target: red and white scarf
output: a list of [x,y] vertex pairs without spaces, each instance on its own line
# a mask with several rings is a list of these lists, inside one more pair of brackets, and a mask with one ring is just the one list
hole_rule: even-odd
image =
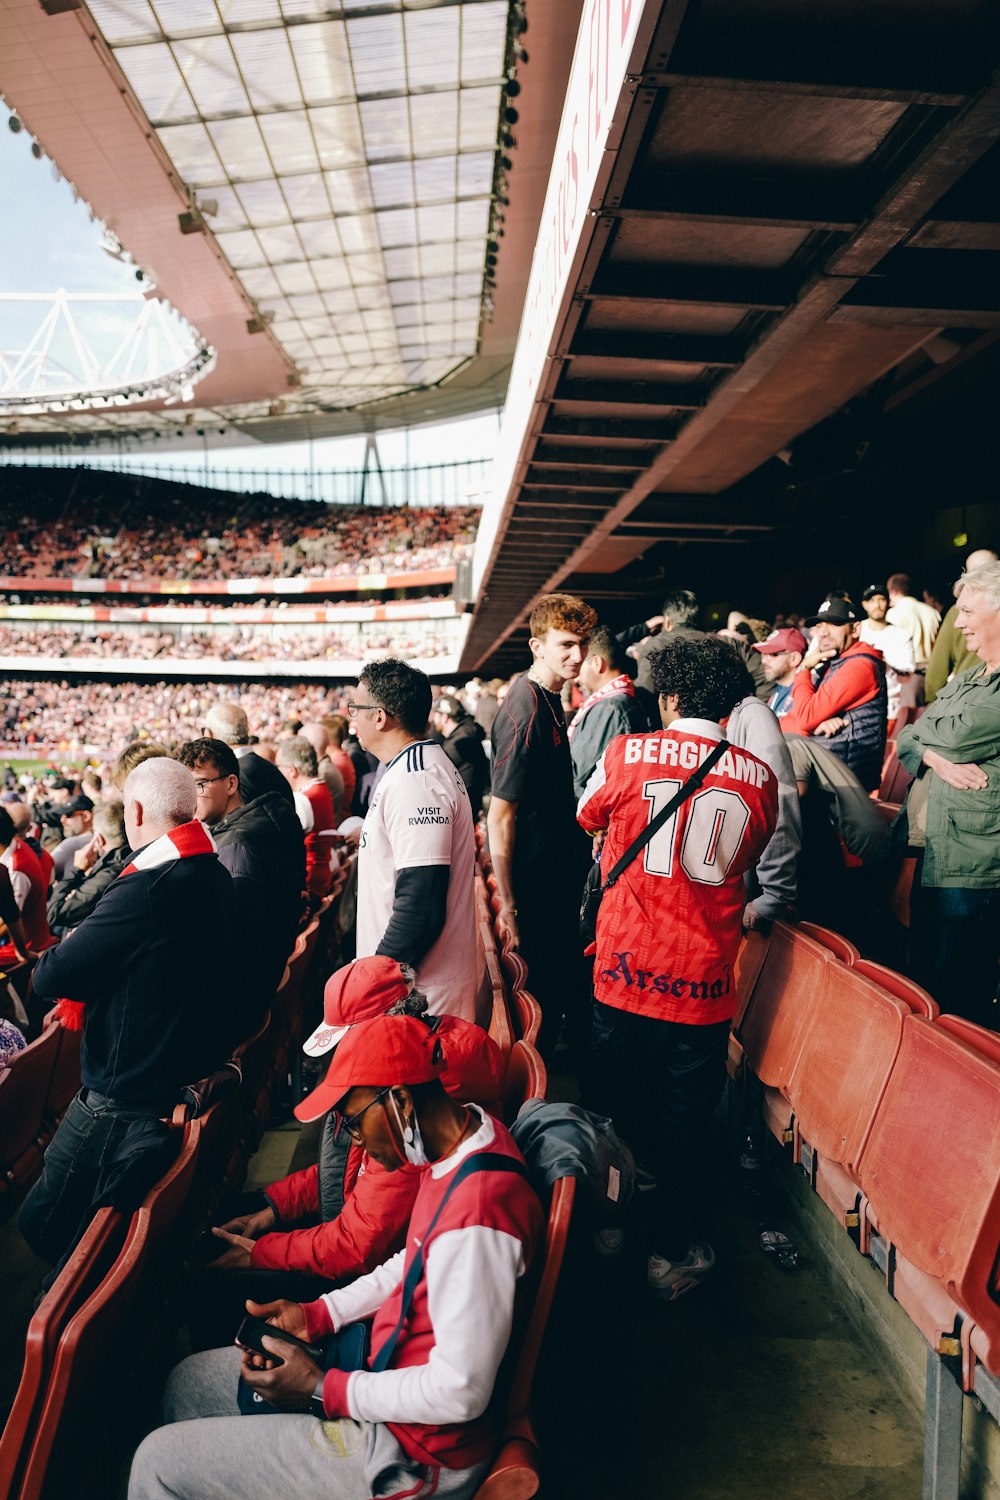
[[[119,878],[141,871],[166,866],[174,861],[217,852],[217,847],[207,827],[197,819],[180,825],[141,849],[120,873]],[[85,1007],[83,1002],[63,998],[57,1001],[56,1010],[64,1027],[69,1030],[79,1031],[83,1029]]]
[[570,740],[586,714],[597,702],[607,697],[620,694],[629,697],[635,697],[635,685],[628,673],[623,673],[604,685],[589,696],[576,712],[568,728],[568,733]]

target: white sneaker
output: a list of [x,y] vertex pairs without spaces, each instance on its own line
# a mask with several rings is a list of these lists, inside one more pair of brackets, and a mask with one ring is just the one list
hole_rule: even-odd
[[625,1231],[620,1228],[605,1228],[594,1232],[592,1236],[592,1242],[595,1252],[603,1258],[610,1259],[618,1257],[624,1251],[625,1241]]
[[711,1273],[715,1265],[715,1254],[709,1245],[694,1244],[687,1257],[675,1263],[655,1255],[649,1257],[647,1267],[647,1287],[651,1293],[665,1300],[675,1300],[686,1292],[696,1288],[704,1277]]

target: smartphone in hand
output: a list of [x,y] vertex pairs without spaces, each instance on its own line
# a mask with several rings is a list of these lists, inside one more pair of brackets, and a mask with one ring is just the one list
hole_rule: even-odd
[[267,1359],[283,1363],[275,1354],[264,1346],[262,1338],[266,1337],[281,1341],[301,1350],[316,1364],[320,1364],[322,1360],[322,1349],[308,1343],[262,1319],[247,1314],[236,1335],[235,1342],[241,1348],[255,1352]]

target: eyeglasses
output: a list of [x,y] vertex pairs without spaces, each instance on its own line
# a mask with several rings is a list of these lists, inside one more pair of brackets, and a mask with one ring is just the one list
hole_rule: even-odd
[[358,1126],[360,1121],[369,1109],[383,1100],[391,1091],[391,1086],[380,1090],[372,1100],[364,1108],[352,1115],[340,1115],[334,1132],[334,1141],[337,1141],[342,1131],[346,1131],[350,1138],[359,1144],[364,1144]]
[[198,794],[203,794],[209,785],[227,778],[220,775],[212,778],[203,778],[195,781],[196,790]]
[[352,702],[348,702],[346,706],[348,717],[353,720],[359,712],[374,711],[381,706],[377,704],[359,704]]

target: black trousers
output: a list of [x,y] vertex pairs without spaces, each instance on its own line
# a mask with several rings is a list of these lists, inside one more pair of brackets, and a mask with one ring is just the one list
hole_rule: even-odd
[[718,1171],[708,1146],[710,1120],[725,1085],[729,1021],[702,1026],[660,1020],[594,1002],[591,1055],[585,1084],[585,1105],[614,1119],[616,1127],[638,1158],[656,1171],[657,1185],[651,1225],[651,1251],[674,1262],[687,1255],[699,1220],[718,1191]]

